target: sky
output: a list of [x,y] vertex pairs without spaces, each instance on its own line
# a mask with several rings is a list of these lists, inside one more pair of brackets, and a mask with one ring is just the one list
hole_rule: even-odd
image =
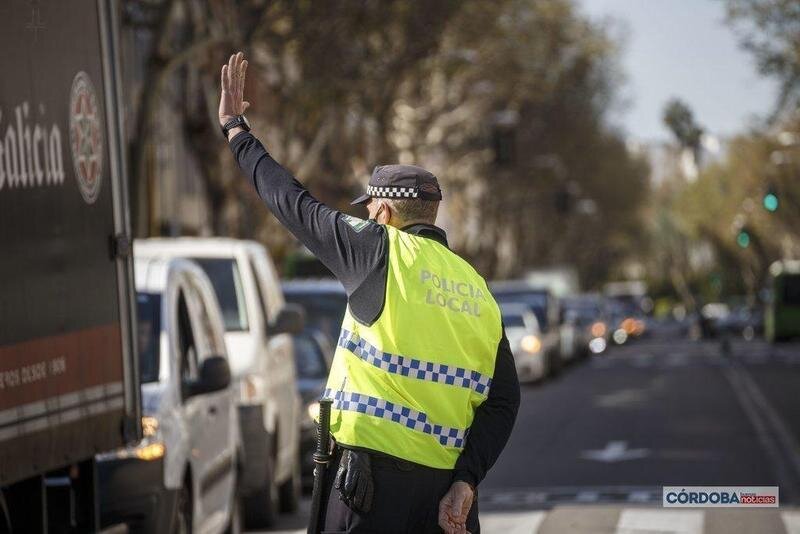
[[625,35],[625,47],[622,53],[621,66],[627,78],[623,88],[623,99],[626,105],[614,118],[632,138],[642,141],[668,140],[671,136],[660,118],[664,105],[671,97],[678,97],[688,103],[699,123],[711,133],[724,138],[746,130],[755,117],[767,115],[771,110],[777,96],[777,83],[759,75],[753,57],[739,46],[735,33],[725,22],[725,5],[723,0],[578,0],[579,7],[593,19],[612,19],[615,32]]

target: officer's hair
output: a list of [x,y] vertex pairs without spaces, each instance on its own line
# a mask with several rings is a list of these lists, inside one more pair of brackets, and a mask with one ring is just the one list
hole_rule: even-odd
[[431,224],[435,224],[438,211],[439,201],[419,199],[386,199],[391,208],[401,220],[408,223],[423,222]]

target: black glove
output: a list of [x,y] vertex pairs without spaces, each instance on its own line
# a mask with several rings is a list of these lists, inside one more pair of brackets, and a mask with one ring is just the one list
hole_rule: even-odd
[[371,508],[374,490],[369,454],[348,449],[344,449],[333,485],[340,493],[342,499],[348,507],[357,512],[368,513]]

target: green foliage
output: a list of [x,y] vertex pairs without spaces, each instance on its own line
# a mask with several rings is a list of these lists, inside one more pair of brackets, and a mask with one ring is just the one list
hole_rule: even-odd
[[695,121],[693,113],[687,104],[680,99],[674,98],[668,102],[665,106],[663,114],[663,121],[673,134],[680,145],[684,148],[689,148],[695,152],[699,151],[700,147],[703,130]]
[[781,93],[777,103],[778,110],[795,105],[800,97],[800,3],[792,0],[726,0],[729,19],[739,31],[743,46],[754,54],[761,72],[778,80],[781,85]]
[[[245,2],[206,0],[127,0],[132,9],[146,5],[169,17],[155,17],[152,24],[126,28],[139,37],[129,41],[162,43],[148,52],[138,49],[135,55],[157,70],[150,78],[166,77],[172,90],[144,84],[148,102],[175,103],[184,127],[169,133],[163,130],[175,121],[144,120],[161,133],[139,140],[142,159],[157,152],[144,146],[160,137],[181,138],[187,150],[177,164],[185,182],[198,181],[207,195],[208,228],[194,230],[262,239],[278,257],[292,250],[292,238],[262,208],[246,182],[239,178],[213,120],[219,64],[235,49],[244,49],[250,62],[246,92],[251,123],[274,157],[298,175],[320,199],[344,210],[375,164],[397,161],[424,165],[440,176],[445,192],[443,225],[449,230],[451,244],[489,276],[517,275],[534,266],[575,263],[586,286],[596,286],[634,257],[646,240],[641,218],[648,192],[646,162],[630,153],[621,134],[609,126],[606,115],[614,105],[621,76],[617,67],[618,45],[605,26],[589,21],[570,0],[446,0],[422,3],[405,0],[252,0]],[[156,197],[165,173],[142,160],[137,192],[141,204]],[[508,150],[500,165],[494,153],[499,143]],[[175,212],[151,213],[150,217],[178,218]],[[159,69],[180,60],[183,68]],[[160,221],[148,221],[147,228],[161,228]],[[564,200],[561,212],[554,200],[560,194]],[[160,107],[146,107],[154,118]]]

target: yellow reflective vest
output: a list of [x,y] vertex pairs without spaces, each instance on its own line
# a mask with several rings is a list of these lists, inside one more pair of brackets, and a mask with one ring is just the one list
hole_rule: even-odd
[[359,323],[347,309],[324,396],[333,399],[331,430],[338,443],[347,446],[370,449],[434,468],[452,469],[465,444],[476,408],[487,398],[491,385],[498,345],[502,335],[500,311],[483,278],[464,260],[436,241],[404,232],[387,225],[389,256],[384,307],[378,319],[370,326]]

